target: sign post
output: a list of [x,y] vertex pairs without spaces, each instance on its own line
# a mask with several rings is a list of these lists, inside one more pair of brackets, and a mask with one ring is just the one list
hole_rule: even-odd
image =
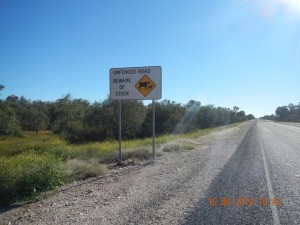
[[153,161],[157,160],[156,159],[155,146],[155,100],[152,100],[152,143],[153,157]]
[[118,159],[119,161],[119,165],[122,165],[122,153],[121,148],[122,132],[122,119],[121,115],[122,109],[122,103],[120,99],[119,101],[119,155]]
[[121,138],[122,138],[121,131],[121,100],[152,100],[152,111],[153,109],[152,118],[152,135],[153,141],[152,145],[153,151],[153,161],[155,161],[155,100],[161,99],[162,93],[162,68],[159,66],[151,66],[149,67],[136,67],[118,68],[114,68],[110,69],[109,73],[110,77],[110,99],[115,100],[119,100],[119,164],[122,165]]

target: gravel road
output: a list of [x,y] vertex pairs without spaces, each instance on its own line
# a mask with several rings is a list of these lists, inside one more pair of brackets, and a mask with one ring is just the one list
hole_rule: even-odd
[[195,140],[195,150],[177,153],[166,153],[157,159],[155,165],[142,165],[110,170],[108,176],[95,178],[63,187],[59,192],[47,199],[31,204],[16,208],[0,208],[0,224],[166,224],[293,224],[300,224],[299,209],[300,166],[299,162],[300,138],[300,128],[268,122],[259,121],[244,123],[237,127],[222,130]]

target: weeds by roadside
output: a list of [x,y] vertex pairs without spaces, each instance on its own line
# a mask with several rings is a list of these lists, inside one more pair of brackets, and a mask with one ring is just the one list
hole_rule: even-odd
[[[105,174],[106,169],[105,164],[113,163],[118,161],[118,141],[109,141],[92,143],[77,145],[71,145],[61,140],[50,132],[40,132],[38,137],[34,136],[32,132],[25,132],[24,136],[19,138],[13,137],[4,138],[0,139],[0,205],[6,205],[28,198],[33,198],[41,192],[53,189],[65,183],[71,182],[75,180],[80,180]],[[161,136],[156,138],[157,149],[157,157],[166,152],[177,152],[191,150],[197,145],[196,139],[200,137],[222,129],[238,126],[234,124],[229,126],[207,129],[185,134],[173,134]],[[152,138],[122,141],[122,148],[123,160],[133,160],[146,161],[152,159]]]
[[32,197],[43,191],[50,190],[54,188],[63,184],[63,178],[64,174],[61,162],[54,157],[41,155],[37,155],[30,152],[7,158],[1,157],[0,160],[0,205],[7,205],[11,203],[31,196]]
[[103,175],[106,171],[106,167],[103,165],[99,164],[99,160],[95,158],[92,158],[88,160],[83,160],[74,158],[66,162],[64,165],[66,173],[65,180],[67,182],[69,182],[77,180],[81,180],[86,179],[90,177],[94,177]]

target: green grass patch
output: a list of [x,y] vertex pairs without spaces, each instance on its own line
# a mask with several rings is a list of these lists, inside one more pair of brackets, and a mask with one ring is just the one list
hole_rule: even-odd
[[64,175],[61,162],[54,157],[43,155],[37,155],[33,153],[29,152],[28,153],[20,154],[16,156],[10,157],[0,157],[0,205],[6,205],[11,203],[25,198],[34,196],[38,193],[42,191],[50,190],[54,188],[63,184],[63,179]]
[[56,147],[60,145],[65,145],[66,143],[62,140],[59,139],[58,136],[53,134],[49,131],[42,131],[38,133],[38,136],[35,136],[35,132],[24,132],[24,136],[22,137],[1,137],[0,140],[0,156],[12,156],[23,153],[29,151],[43,152],[48,150],[48,149],[52,147]]
[[[28,198],[36,196],[38,193],[49,190],[68,182],[85,179],[91,177],[103,175],[107,168],[101,164],[117,163],[118,159],[118,149],[119,145],[118,141],[109,141],[99,142],[77,145],[71,145],[60,139],[49,131],[41,132],[40,131],[36,137],[35,132],[24,132],[24,137],[4,137],[0,138],[0,205],[5,205]],[[226,126],[196,131],[186,134],[173,134],[160,136],[156,138],[157,152],[157,156],[161,155],[165,152],[177,152],[190,150],[194,149],[197,144],[197,138],[211,133],[217,131],[238,126],[240,124],[234,124]],[[136,140],[128,140],[122,141],[122,154],[123,160],[148,160],[152,158],[152,138],[147,138]]]

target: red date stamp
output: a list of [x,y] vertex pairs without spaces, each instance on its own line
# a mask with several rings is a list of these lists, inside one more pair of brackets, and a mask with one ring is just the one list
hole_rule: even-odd
[[282,204],[281,198],[274,198],[272,199],[263,197],[259,198],[245,197],[238,197],[234,198],[226,197],[218,198],[214,197],[212,198],[208,198],[208,202],[210,206],[253,206],[251,205],[267,206],[272,205],[281,206]]

